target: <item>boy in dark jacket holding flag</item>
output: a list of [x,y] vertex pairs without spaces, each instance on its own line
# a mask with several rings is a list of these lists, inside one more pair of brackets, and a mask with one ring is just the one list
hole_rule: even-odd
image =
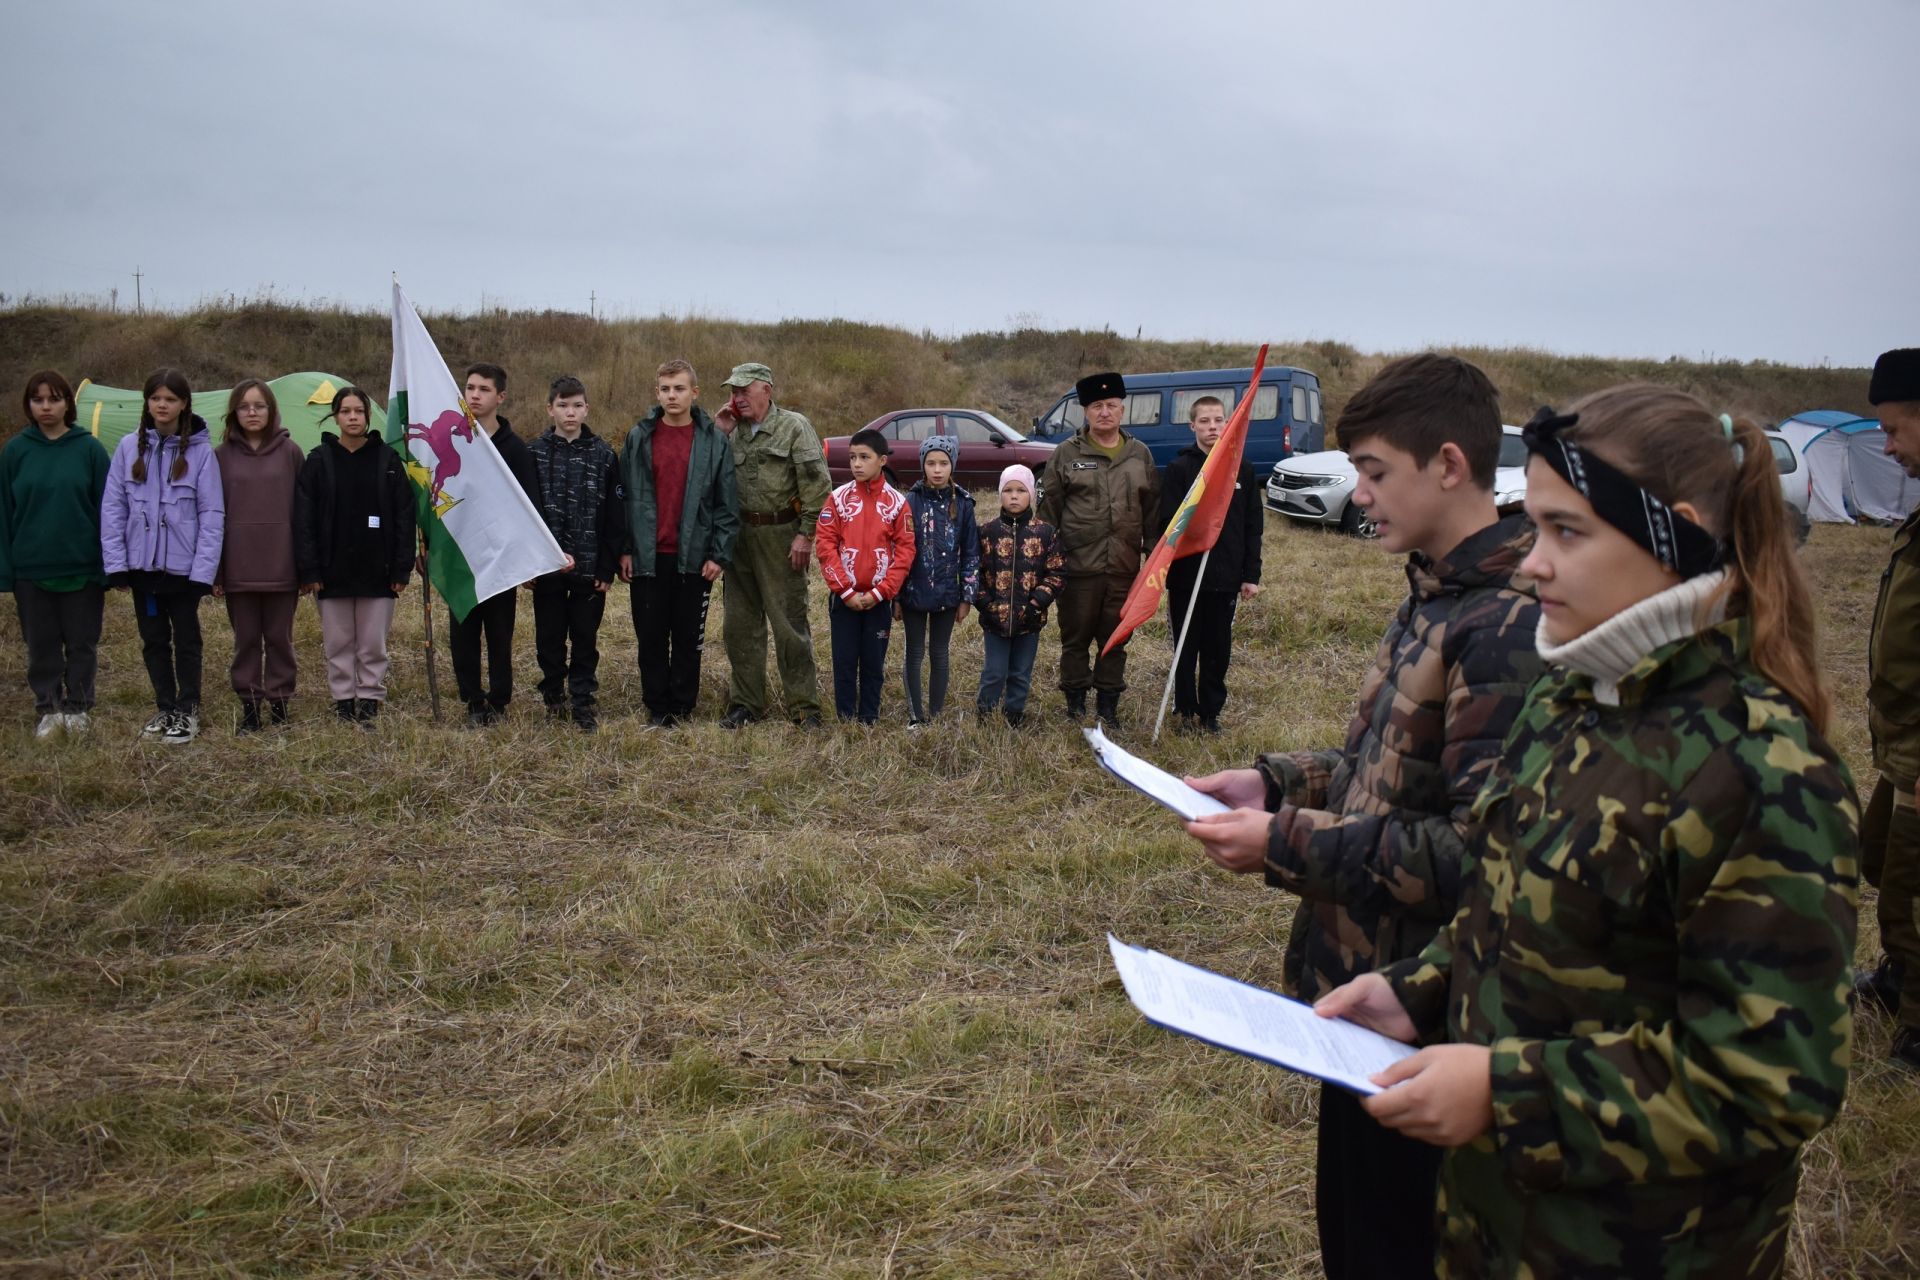
[[538,483],[536,506],[569,561],[567,569],[536,578],[530,585],[534,598],[536,654],[543,675],[539,687],[550,719],[568,715],[582,732],[597,731],[597,640],[609,584],[617,576],[619,559],[626,542],[626,513],[621,494],[618,458],[586,423],[588,408],[585,385],[577,378],[563,375],[551,384],[549,399],[550,428],[530,445]]
[[[1169,626],[1178,646],[1172,675],[1174,708],[1179,728],[1219,734],[1218,717],[1226,702],[1225,674],[1231,658],[1232,629],[1238,602],[1252,598],[1260,589],[1264,511],[1254,470],[1243,458],[1234,479],[1234,494],[1216,540],[1207,554],[1174,559],[1168,570]],[[1196,440],[1169,464],[1161,485],[1159,510],[1149,544],[1159,541],[1226,427],[1227,416],[1223,400],[1211,395],[1196,399],[1190,407],[1190,425]]]

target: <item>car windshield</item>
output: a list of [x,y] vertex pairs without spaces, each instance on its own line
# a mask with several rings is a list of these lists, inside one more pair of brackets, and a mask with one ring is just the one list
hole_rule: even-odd
[[979,417],[985,421],[998,432],[1015,441],[1024,442],[1026,438],[1022,433],[1013,428],[993,414],[985,411],[975,411]]

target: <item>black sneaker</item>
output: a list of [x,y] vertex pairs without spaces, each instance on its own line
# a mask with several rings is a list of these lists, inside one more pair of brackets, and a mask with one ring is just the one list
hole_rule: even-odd
[[545,702],[545,716],[552,721],[567,721],[570,717],[570,710],[567,704],[561,701]]
[[499,718],[496,712],[486,703],[474,703],[468,705],[467,722],[471,727],[480,728],[488,727],[496,723]]
[[285,726],[289,721],[289,705],[287,699],[274,699],[269,701],[269,722],[275,726]]
[[263,727],[260,715],[260,704],[257,700],[243,699],[241,716],[236,729],[237,735],[246,735],[260,731]]
[[572,721],[582,733],[591,734],[596,733],[598,728],[597,714],[594,708],[589,707],[575,708],[572,712]]
[[647,728],[661,730],[670,729],[678,723],[678,717],[667,713],[655,713],[650,716]]
[[1222,727],[1216,717],[1203,715],[1198,718],[1198,731],[1206,735],[1217,736],[1222,733]]
[[730,730],[736,730],[754,722],[759,719],[745,707],[736,705],[728,710],[720,720],[721,727]]
[[198,733],[199,725],[197,710],[174,711],[169,718],[168,726],[160,741],[169,745],[183,745],[194,740]]
[[168,711],[158,711],[145,723],[138,736],[146,740],[158,740],[164,736],[170,726],[173,712]]
[[1890,957],[1884,957],[1876,968],[1856,975],[1854,986],[1859,1007],[1863,1008],[1871,1006],[1890,1018],[1897,1015],[1901,1006],[1904,966]]
[[351,698],[335,700],[334,704],[337,717],[343,721],[352,722],[357,719],[356,706],[356,700]]
[[371,729],[381,709],[381,701],[376,699],[358,699],[356,706],[356,718],[363,728]]
[[1021,727],[1025,718],[1024,709],[1016,710],[1008,708],[1003,711],[1005,722],[1010,728],[1017,729]]

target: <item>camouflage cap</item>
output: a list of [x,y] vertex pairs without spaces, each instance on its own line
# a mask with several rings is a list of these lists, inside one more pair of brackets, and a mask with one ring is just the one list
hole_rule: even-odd
[[722,386],[743,388],[755,381],[762,381],[771,385],[774,381],[772,372],[768,366],[754,361],[737,365],[723,382]]

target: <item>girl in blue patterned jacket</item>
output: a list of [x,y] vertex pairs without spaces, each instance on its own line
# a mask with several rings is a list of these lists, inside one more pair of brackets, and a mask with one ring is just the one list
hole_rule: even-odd
[[[916,727],[941,714],[949,678],[949,646],[954,625],[965,618],[978,587],[979,543],[974,498],[951,480],[960,442],[953,436],[932,436],[920,444],[922,477],[907,493],[913,520],[916,552],[911,572],[894,612],[905,624],[907,643],[903,678],[909,706],[909,727]],[[922,656],[930,656],[931,676],[926,703],[922,702],[921,673]]]

